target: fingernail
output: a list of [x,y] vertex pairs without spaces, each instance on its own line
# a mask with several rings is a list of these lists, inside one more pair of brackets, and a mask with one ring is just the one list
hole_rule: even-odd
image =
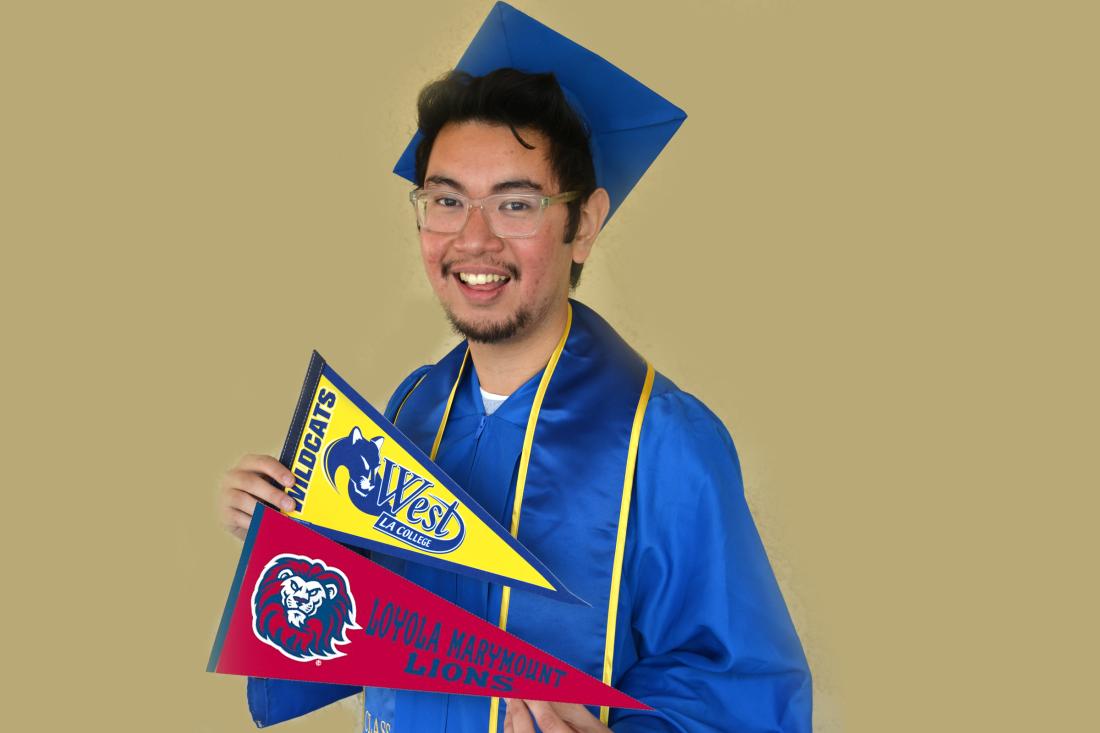
[[290,474],[286,474],[283,480],[284,487],[288,488],[294,486],[295,480]]
[[295,502],[288,497],[283,499],[281,503],[282,508],[287,511],[292,511],[295,507]]

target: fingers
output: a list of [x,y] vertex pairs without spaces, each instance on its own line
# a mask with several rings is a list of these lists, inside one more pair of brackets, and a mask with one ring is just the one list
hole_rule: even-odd
[[575,733],[575,729],[563,720],[549,703],[534,701],[525,701],[527,708],[543,733]]
[[251,515],[232,507],[223,507],[221,518],[225,529],[242,540],[247,532],[251,519]]
[[271,455],[249,454],[242,457],[235,468],[239,470],[265,475],[269,477],[281,485],[288,488],[294,485],[294,478],[290,471]]
[[218,499],[219,515],[226,530],[243,539],[258,502],[262,501],[285,511],[292,511],[296,505],[293,499],[281,489],[270,484],[267,477],[287,487],[294,486],[293,475],[273,457],[264,455],[246,455],[239,460],[236,466],[227,471],[222,478]]
[[227,500],[229,504],[251,515],[253,509],[257,500],[261,500],[269,504],[289,511],[294,508],[294,501],[285,491],[272,485],[258,474],[250,472],[231,469],[224,477],[223,486],[228,494]]
[[555,703],[539,701],[525,701],[527,708],[543,733],[603,733],[610,730],[605,726],[582,705],[566,703]]
[[504,726],[504,733],[535,733],[533,721],[524,702],[518,699],[506,699],[507,705]]

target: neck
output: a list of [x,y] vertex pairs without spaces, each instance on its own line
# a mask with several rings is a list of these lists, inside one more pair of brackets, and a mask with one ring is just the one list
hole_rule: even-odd
[[476,369],[480,384],[486,391],[500,395],[509,395],[545,367],[559,342],[565,328],[568,306],[567,300],[539,322],[536,327],[503,342],[493,343],[469,342],[470,355]]

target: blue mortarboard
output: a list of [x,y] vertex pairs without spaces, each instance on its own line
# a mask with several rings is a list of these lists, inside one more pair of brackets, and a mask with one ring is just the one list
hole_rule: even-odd
[[[686,113],[599,56],[503,2],[496,2],[455,69],[479,76],[507,66],[531,73],[554,73],[569,102],[587,123],[591,132],[590,143],[598,185],[606,189],[610,198],[609,219],[684,121]],[[393,169],[395,173],[415,183],[415,150],[422,136],[418,131]]]

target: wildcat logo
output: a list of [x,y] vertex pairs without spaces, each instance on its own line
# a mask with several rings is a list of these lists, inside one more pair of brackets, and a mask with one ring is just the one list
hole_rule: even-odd
[[333,441],[324,452],[324,468],[329,481],[337,491],[336,472],[341,466],[348,469],[347,495],[356,508],[368,515],[377,517],[373,528],[417,549],[436,554],[450,553],[459,547],[465,536],[464,522],[459,512],[459,500],[446,501],[428,491],[435,483],[381,455],[384,435],[367,440],[358,427],[354,427],[348,436]]
[[346,576],[337,568],[329,567],[322,561],[298,555],[283,554],[275,557],[266,565],[257,583],[252,597],[253,631],[256,637],[291,659],[302,662],[332,659],[346,655],[336,646],[350,643],[346,632],[361,628],[355,621],[355,602]]

